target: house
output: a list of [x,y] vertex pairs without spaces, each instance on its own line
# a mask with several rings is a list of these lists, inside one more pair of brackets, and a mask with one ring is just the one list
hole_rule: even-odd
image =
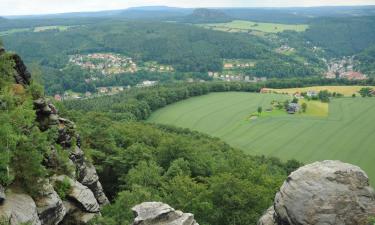
[[58,101],[62,101],[62,97],[60,95],[56,94],[54,97],[55,100]]
[[224,66],[225,69],[230,69],[234,67],[234,65],[230,63],[225,63]]
[[298,99],[303,99],[304,97],[300,94],[302,93],[297,92],[292,96]]
[[344,78],[350,80],[363,80],[367,79],[366,75],[363,74],[359,72],[350,71],[348,72],[343,73],[339,76],[342,78]]
[[101,88],[98,88],[99,93],[103,93],[101,94],[108,93],[109,92],[108,88],[104,87],[99,87]]
[[287,112],[290,114],[294,114],[298,112],[299,112],[300,108],[299,104],[297,103],[289,103],[288,107],[287,108]]
[[260,93],[271,93],[272,91],[266,88],[262,88],[260,91]]
[[306,92],[306,95],[309,97],[314,97],[318,95],[319,94],[315,91],[312,91],[310,90]]

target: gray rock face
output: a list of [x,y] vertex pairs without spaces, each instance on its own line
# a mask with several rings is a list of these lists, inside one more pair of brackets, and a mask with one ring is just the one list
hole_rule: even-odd
[[0,218],[4,218],[8,220],[11,225],[18,225],[24,223],[28,223],[34,225],[41,225],[37,212],[36,204],[30,196],[23,194],[19,194],[11,193],[7,195],[7,199],[4,201],[3,205],[0,205]]
[[37,210],[39,217],[40,220],[43,225],[56,225],[60,223],[64,217],[66,213],[66,211],[62,201],[58,195],[50,184],[46,184],[48,185],[45,185],[45,189],[43,192],[41,197],[37,198],[35,202],[37,207]]
[[194,216],[189,213],[184,213],[180,211],[175,210],[168,205],[160,202],[146,202],[136,206],[132,208],[133,212],[138,216],[134,219],[133,225],[198,225],[198,223],[194,220]]
[[77,146],[76,145],[75,151],[71,153],[70,158],[74,163],[76,166],[77,170],[77,174],[79,174],[78,181],[89,188],[94,194],[94,195],[98,202],[101,206],[105,205],[109,203],[109,201],[104,192],[95,168],[92,164],[89,163],[84,160],[84,154],[82,150]]
[[16,72],[15,77],[17,84],[28,85],[30,84],[31,79],[31,75],[26,66],[19,55],[13,53],[12,58],[15,63],[14,68]]
[[67,192],[67,197],[71,200],[77,203],[83,211],[87,212],[96,213],[100,211],[99,205],[92,191],[87,187],[83,185],[77,181],[75,181],[67,177],[67,176],[62,175],[57,177],[53,177],[53,180],[58,181],[62,181],[65,179],[69,180],[71,186],[71,190],[68,194]]
[[82,211],[77,205],[73,203],[68,201],[64,201],[63,204],[67,211],[67,215],[66,216],[62,222],[61,225],[73,225],[71,224],[78,225],[84,225],[86,224],[95,217],[98,216],[100,216],[100,213],[91,213]]
[[[283,225],[308,225],[312,224],[331,225],[361,225],[367,224],[369,217],[375,215],[375,196],[374,191],[369,185],[369,181],[367,176],[363,170],[356,166],[338,161],[324,161],[310,164],[302,167],[290,174],[276,195],[274,205],[274,217],[278,224]],[[263,223],[265,225],[273,223]]]
[[0,184],[0,206],[6,199],[5,190]]
[[269,208],[266,212],[259,220],[257,224],[258,225],[277,225],[277,224],[274,217],[275,215],[275,211],[273,206]]

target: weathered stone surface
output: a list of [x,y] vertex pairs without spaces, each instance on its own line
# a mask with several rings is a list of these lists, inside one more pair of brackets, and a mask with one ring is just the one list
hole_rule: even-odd
[[95,217],[98,216],[100,216],[100,213],[90,213],[82,211],[80,208],[73,203],[68,201],[64,201],[63,204],[67,211],[67,214],[63,221],[60,223],[63,225],[73,225],[71,224],[77,225],[86,224]]
[[174,210],[173,208],[166,204],[159,202],[145,202],[132,208],[133,212],[135,213],[136,217],[132,225],[198,225],[198,223],[194,220],[194,216],[192,214]]
[[0,204],[0,218],[8,219],[11,225],[18,225],[22,223],[28,223],[34,225],[41,225],[41,223],[38,216],[37,211],[36,205],[32,198],[28,195],[24,194],[8,193],[7,198],[1,206]]
[[58,195],[50,184],[46,184],[41,194],[41,197],[38,197],[35,201],[37,208],[38,215],[40,220],[43,225],[56,225],[60,223],[64,217],[66,213],[66,211],[62,201]]
[[275,219],[279,225],[309,225],[313,224],[332,225],[358,225],[367,224],[370,216],[375,215],[375,198],[374,191],[369,185],[369,181],[367,175],[359,167],[338,161],[332,161],[328,160],[310,164],[302,167],[290,174],[276,195],[274,204],[275,214]]
[[78,173],[79,175],[78,179],[82,184],[86,186],[94,193],[95,197],[99,203],[101,205],[105,205],[109,203],[109,201],[104,193],[103,189],[100,182],[99,183],[99,178],[96,171],[95,167],[93,165],[83,161],[82,165],[77,165],[78,169]]
[[83,211],[94,213],[99,212],[100,208],[98,203],[92,191],[87,187],[83,185],[77,181],[75,181],[67,177],[67,176],[62,175],[60,176],[54,176],[52,179],[55,181],[61,181],[61,182],[65,179],[67,179],[70,183],[71,187],[71,191],[67,194],[68,199],[77,203]]
[[15,63],[14,68],[16,72],[15,77],[16,83],[24,85],[29,85],[31,80],[31,75],[29,71],[27,70],[26,66],[22,60],[19,55],[13,53],[12,58]]
[[6,197],[5,193],[5,189],[0,185],[0,204],[1,204],[5,201]]
[[275,213],[274,207],[273,206],[269,208],[266,212],[259,220],[257,224],[258,225],[277,225],[277,224],[274,217]]

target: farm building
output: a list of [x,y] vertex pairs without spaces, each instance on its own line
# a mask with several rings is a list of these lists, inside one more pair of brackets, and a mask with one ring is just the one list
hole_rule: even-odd
[[289,114],[293,114],[297,113],[300,109],[300,108],[299,104],[295,103],[289,103],[288,108],[287,106],[287,111]]

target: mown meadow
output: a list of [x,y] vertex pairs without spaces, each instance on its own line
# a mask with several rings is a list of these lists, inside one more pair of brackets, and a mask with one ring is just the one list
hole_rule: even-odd
[[[249,119],[249,115],[257,111],[259,105],[264,109],[270,106],[270,102],[274,100],[282,101],[289,98],[287,95],[273,94],[240,93],[214,93],[200,97],[196,97],[170,105],[153,113],[148,121],[157,123],[173,125],[203,132],[220,138],[235,147],[239,148],[252,155],[264,155],[278,157],[285,160],[293,158],[306,163],[319,160],[334,159],[340,160],[358,165],[366,171],[373,183],[375,179],[375,165],[373,161],[375,154],[372,150],[375,142],[372,137],[375,133],[375,98],[349,97],[331,99],[327,116],[311,113],[300,114],[290,115],[271,112],[269,117],[265,111],[256,119]],[[309,110],[316,110],[316,107]]]

